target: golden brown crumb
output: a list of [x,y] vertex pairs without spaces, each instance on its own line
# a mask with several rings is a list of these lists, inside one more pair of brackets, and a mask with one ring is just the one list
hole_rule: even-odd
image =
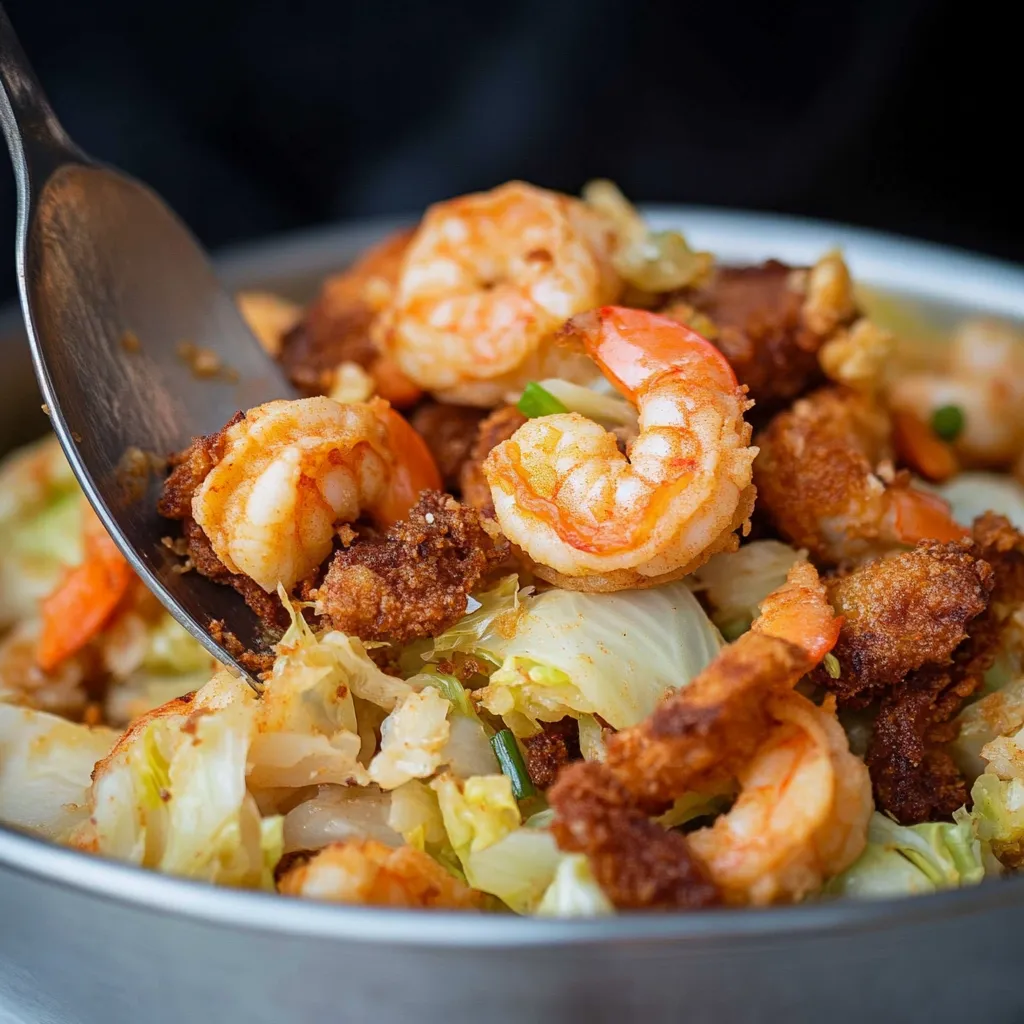
[[489,517],[495,516],[490,489],[482,469],[482,464],[492,449],[501,442],[507,440],[526,422],[526,418],[513,406],[507,406],[496,410],[480,423],[470,453],[461,470],[461,487],[463,501],[479,510]]
[[323,615],[337,628],[360,638],[404,642],[420,637],[438,635],[465,614],[468,595],[491,569],[500,563],[507,555],[507,543],[493,541],[482,525],[480,513],[439,492],[424,492],[405,520],[392,526],[383,537],[361,539],[336,553],[318,593]]
[[994,583],[992,568],[978,557],[973,544],[924,542],[912,551],[867,564],[853,572],[828,581],[829,598],[837,614],[844,618],[838,642],[832,652],[839,662],[839,678],[834,678],[821,666],[815,672],[815,681],[836,693],[844,703],[863,703],[871,699],[873,690],[889,688],[926,664],[944,664],[967,634],[965,626],[985,609]]
[[551,830],[562,849],[586,854],[597,882],[616,908],[624,910],[669,910],[706,908],[720,902],[719,893],[682,834],[662,828],[632,804],[629,793],[606,767],[596,762],[578,762],[563,770],[547,796],[556,816]]
[[560,770],[569,764],[582,758],[580,750],[578,722],[574,718],[568,717],[556,722],[542,723],[540,731],[522,741],[527,769],[531,781],[538,790],[546,790],[554,783]]

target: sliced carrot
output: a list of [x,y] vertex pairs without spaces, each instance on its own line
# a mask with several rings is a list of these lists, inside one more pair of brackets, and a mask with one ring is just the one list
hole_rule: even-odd
[[893,413],[893,441],[899,458],[918,474],[928,480],[937,483],[949,479],[959,471],[959,464],[953,448],[941,438],[923,421],[912,412],[901,410]]
[[41,602],[42,628],[36,654],[37,663],[44,671],[50,671],[83,647],[102,630],[125,595],[133,579],[133,572],[113,542],[89,510],[85,527],[85,557],[83,562],[69,571],[57,588]]

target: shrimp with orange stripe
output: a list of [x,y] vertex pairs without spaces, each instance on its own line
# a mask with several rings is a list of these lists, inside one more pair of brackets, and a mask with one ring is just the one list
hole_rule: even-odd
[[751,468],[757,449],[750,446],[751,428],[743,416],[751,404],[725,357],[703,337],[677,321],[636,309],[604,307],[569,320],[563,336],[580,344],[612,385],[638,409],[638,434],[622,453],[615,435],[579,413],[560,413],[531,419],[491,452],[483,466],[501,531],[535,563],[536,575],[565,589],[604,591],[653,586],[689,574],[717,552],[736,550],[737,529],[745,525],[755,502]]
[[421,436],[384,400],[342,404],[324,396],[304,399],[273,401],[252,409],[224,431],[224,454],[206,477],[192,499],[192,513],[228,571],[247,575],[269,594],[282,584],[286,590],[310,576],[331,552],[337,528],[366,515],[379,525],[387,527],[404,518],[423,490],[438,490],[441,485],[439,471]]

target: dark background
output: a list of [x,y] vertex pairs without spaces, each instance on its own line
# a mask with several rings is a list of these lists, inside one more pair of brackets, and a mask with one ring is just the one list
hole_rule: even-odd
[[[524,0],[509,4],[197,0],[152,4],[114,0],[11,0],[6,7],[69,132],[90,152],[154,184],[210,247],[343,218],[412,211],[436,199],[518,177],[573,192],[592,176],[610,176],[637,201],[675,201],[789,212],[862,224],[974,248],[1024,261],[1019,43],[985,4],[900,0],[798,0],[752,3],[615,0]],[[9,171],[0,174],[0,238],[12,239],[14,199]],[[0,297],[14,288],[7,256],[0,263]]]

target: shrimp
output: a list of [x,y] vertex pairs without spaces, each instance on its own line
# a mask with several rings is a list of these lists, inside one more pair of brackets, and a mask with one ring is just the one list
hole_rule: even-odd
[[1024,451],[1024,339],[1008,326],[988,321],[968,321],[955,333],[944,371],[903,375],[890,387],[889,400],[893,408],[912,413],[927,424],[941,407],[956,406],[962,414],[963,427],[952,442],[954,450],[967,468],[1007,468]]
[[732,808],[709,826],[688,835],[691,852],[700,860],[727,903],[761,905],[784,901],[797,901],[818,890],[827,879],[845,870],[865,849],[868,823],[873,809],[870,779],[864,763],[850,752],[845,734],[834,714],[834,697],[820,708],[801,694],[793,692],[775,696],[767,702],[767,711],[777,724],[768,738],[737,775],[742,790]]
[[464,196],[431,207],[425,215],[404,256],[391,303],[377,324],[377,340],[409,378],[441,399],[459,404],[494,406],[532,380],[554,375],[584,381],[599,376],[589,361],[548,343],[561,325],[572,316],[616,299],[623,285],[610,260],[615,234],[603,218],[576,199],[514,181],[489,192]]
[[754,502],[751,465],[758,450],[749,446],[751,428],[743,419],[749,403],[724,355],[702,337],[677,321],[643,311],[608,306],[569,321],[566,331],[578,337],[612,384],[638,407],[640,431],[623,456],[614,435],[576,412],[532,418],[489,454],[483,465],[498,522],[508,539],[523,549],[536,564],[537,575],[566,589],[605,591],[652,586],[690,573],[718,551],[735,550],[739,543],[734,531],[747,521]]
[[835,645],[842,621],[835,616],[825,588],[812,564],[802,560],[791,567],[785,583],[766,598],[750,630],[726,648],[687,686],[668,695],[644,722],[614,734],[606,743],[606,764],[643,805],[657,809],[687,790],[708,791],[732,777],[766,739],[773,723],[764,696],[791,690]]
[[402,519],[422,491],[441,487],[438,470],[422,438],[383,401],[343,405],[323,396],[304,399],[273,401],[255,408],[223,431],[223,455],[198,487],[192,500],[192,514],[228,571],[246,575],[269,594],[280,584],[288,588],[311,575],[331,552],[336,526],[353,522],[364,512],[385,527]]
[[427,854],[413,847],[403,846],[393,849],[376,840],[335,842],[321,849],[309,859],[286,870],[278,881],[278,890],[286,895],[343,903],[393,907],[462,910],[477,910],[484,906],[484,897],[455,878]]
[[[629,879],[627,835],[642,833],[646,815],[657,813],[685,792],[708,792],[736,780],[741,792],[731,810],[706,828],[662,845],[661,860],[670,860],[675,870],[648,871],[649,877],[688,878],[683,894],[693,898],[695,878],[728,903],[762,903],[801,898],[850,864],[864,848],[872,806],[870,781],[864,764],[851,754],[834,713],[834,697],[820,709],[792,688],[834,645],[841,623],[833,612],[824,586],[810,562],[793,565],[785,584],[767,597],[751,630],[728,647],[688,686],[667,696],[647,720],[608,739],[604,765],[576,764],[563,771],[547,796],[556,813],[554,833],[564,848],[586,851],[599,878]],[[651,905],[687,905],[674,893],[655,892],[650,884],[638,893]],[[635,906],[637,892],[626,893]]]
[[761,507],[768,512],[782,536],[795,546],[807,549],[818,564],[855,563],[923,540],[950,541],[964,538],[968,532],[953,520],[947,504],[937,497],[912,487],[906,474],[895,474],[889,456],[890,419],[885,411],[864,394],[832,386],[813,393],[777,415],[756,439],[760,452],[753,469]]

